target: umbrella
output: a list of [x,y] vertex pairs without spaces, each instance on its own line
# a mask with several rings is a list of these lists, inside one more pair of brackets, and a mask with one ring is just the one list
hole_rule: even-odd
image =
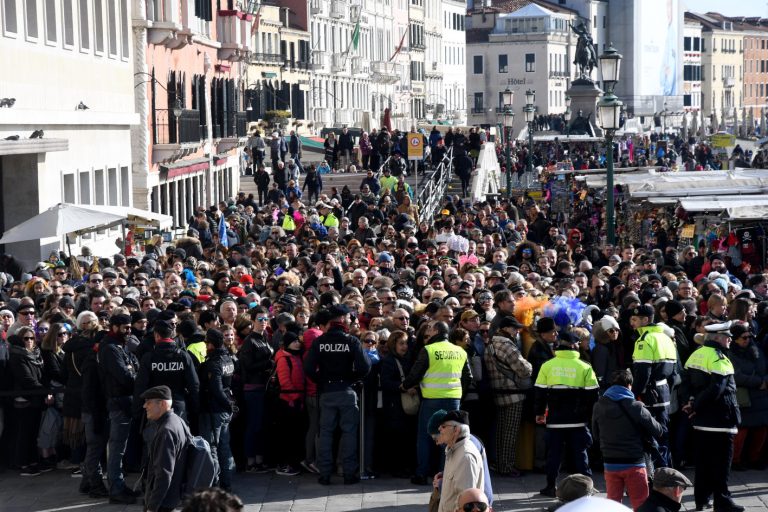
[[4,232],[0,244],[5,244],[54,237],[60,237],[73,232],[86,232],[125,220],[125,216],[96,210],[65,203],[60,203]]

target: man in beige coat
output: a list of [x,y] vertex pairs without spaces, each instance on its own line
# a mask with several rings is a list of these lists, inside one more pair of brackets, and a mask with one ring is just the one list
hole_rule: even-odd
[[470,432],[466,415],[461,411],[449,411],[439,426],[439,430],[437,442],[446,446],[444,471],[436,475],[433,482],[434,487],[438,488],[442,482],[439,508],[439,512],[453,512],[459,496],[464,490],[471,488],[484,489],[484,470],[482,456],[470,439]]

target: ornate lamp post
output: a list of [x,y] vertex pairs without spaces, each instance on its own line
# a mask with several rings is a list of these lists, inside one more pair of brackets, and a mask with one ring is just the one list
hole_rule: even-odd
[[502,92],[502,102],[503,104],[502,111],[503,141],[506,145],[506,149],[505,153],[506,159],[506,169],[507,197],[511,197],[511,181],[512,173],[511,166],[512,162],[511,157],[511,151],[512,129],[515,115],[513,109],[514,92],[508,88]]
[[527,164],[527,172],[533,174],[533,122],[535,117],[536,107],[534,103],[535,101],[535,91],[528,89],[525,94],[526,104],[524,108],[524,112],[525,120],[528,126],[528,132],[529,146]]
[[599,120],[602,128],[605,132],[606,144],[607,186],[607,213],[606,217],[607,227],[607,243],[615,245],[615,210],[614,185],[613,139],[615,132],[620,126],[620,120],[623,103],[614,95],[614,88],[619,80],[621,56],[611,44],[599,58],[599,63],[605,91],[597,106]]

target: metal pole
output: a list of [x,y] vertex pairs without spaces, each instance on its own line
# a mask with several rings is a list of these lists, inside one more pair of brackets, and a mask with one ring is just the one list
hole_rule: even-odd
[[418,165],[418,161],[414,160],[413,163],[415,178],[415,182],[414,201],[417,205],[419,204],[418,200],[419,198],[419,186]]
[[606,130],[606,134],[607,152],[606,156],[607,164],[607,214],[606,218],[607,226],[607,243],[612,245],[615,244],[615,223],[614,219],[615,215],[614,186],[614,173],[613,150],[613,130]]
[[530,177],[533,172],[533,122],[528,122],[529,132],[528,131],[529,144],[528,161],[527,170]]
[[511,183],[512,179],[511,160],[511,154],[510,147],[511,143],[510,128],[503,125],[504,135],[505,133],[504,139],[506,143],[506,164],[507,170],[506,174],[507,182],[507,197],[510,198],[512,193],[512,188]]

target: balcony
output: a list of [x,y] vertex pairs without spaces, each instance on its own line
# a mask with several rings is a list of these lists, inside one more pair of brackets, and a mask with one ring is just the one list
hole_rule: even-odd
[[443,71],[439,68],[439,64],[437,61],[433,61],[430,63],[428,62],[424,64],[426,69],[425,76],[429,78],[438,78],[443,76]]
[[245,59],[249,49],[250,24],[252,23],[252,16],[248,14],[233,10],[231,11],[219,10],[217,20],[217,36],[218,40],[221,44],[221,48],[218,49],[218,58],[221,60],[228,60],[233,62],[237,62]]
[[284,58],[281,54],[267,53],[252,53],[250,59],[250,63],[255,64],[271,65],[280,66],[283,62]]
[[723,77],[723,86],[727,88],[733,88],[735,84],[735,77],[727,76],[729,77]]
[[342,0],[331,0],[330,18],[339,19],[344,19],[347,14],[349,7],[346,1]]
[[152,126],[153,144],[153,163],[173,161],[188,155],[197,150],[205,136],[206,127],[201,125],[200,112],[196,110],[184,109],[177,119],[172,110],[166,109],[155,109]]
[[311,0],[310,5],[310,13],[314,16],[321,16],[327,14],[327,0]]
[[147,0],[146,5],[147,31],[147,39],[149,44],[160,46],[164,46],[170,49],[179,49],[185,46],[191,42],[191,31],[185,30],[181,19],[179,5],[179,0]]
[[354,123],[353,111],[350,109],[346,109],[336,108],[334,115],[334,123],[337,125],[350,125]]
[[394,63],[382,61],[376,61],[371,63],[371,79],[384,84],[392,84],[398,82],[400,79],[400,75],[399,66]]
[[304,61],[298,61],[286,59],[284,63],[284,67],[294,71],[308,71],[311,67],[311,63]]
[[[247,139],[247,128],[248,124],[247,117],[247,112],[243,111],[237,112],[229,112],[227,121],[220,133],[220,138],[217,149],[219,153],[224,153],[234,148],[244,146]],[[215,129],[219,125],[214,125]]]
[[331,124],[331,109],[322,107],[315,107],[313,115],[313,120],[318,123]]
[[342,54],[332,54],[332,60],[331,71],[334,73],[347,72],[346,60],[346,56]]
[[359,56],[355,56],[351,58],[351,73],[356,74],[367,73],[366,67],[364,63],[363,57]]
[[416,50],[424,50],[426,49],[426,45],[424,41],[418,41],[410,44],[410,48]]
[[314,71],[324,71],[329,64],[330,59],[328,53],[324,51],[313,51],[311,55],[311,69]]
[[569,75],[568,72],[562,71],[550,71],[549,74],[549,79],[559,79],[568,78]]
[[481,107],[474,107],[470,109],[470,113],[476,115],[481,115],[485,114],[486,110],[485,108]]

